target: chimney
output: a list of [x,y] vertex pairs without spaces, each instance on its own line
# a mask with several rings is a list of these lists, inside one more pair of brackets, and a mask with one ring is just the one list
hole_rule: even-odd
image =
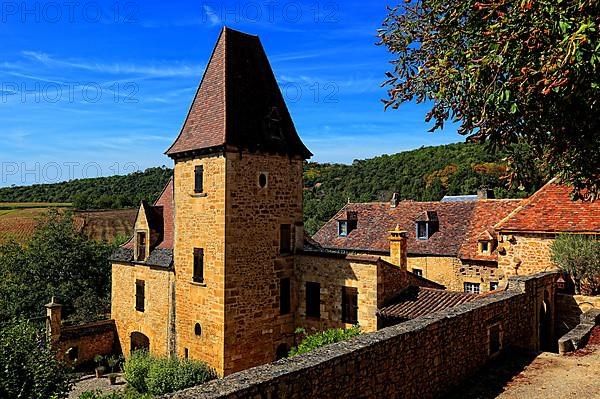
[[55,298],[52,296],[51,302],[45,305],[46,309],[46,332],[49,342],[53,344],[58,342],[60,338],[61,332],[61,321],[62,305],[55,302]]
[[391,208],[396,208],[399,202],[399,194],[397,193],[393,193],[393,195],[391,199],[390,204]]
[[391,263],[399,266],[401,270],[406,271],[407,269],[407,239],[406,232],[400,229],[398,224],[395,229],[389,232],[390,234],[389,238],[390,244],[390,253]]
[[483,187],[477,190],[477,200],[493,199],[495,198],[494,191],[485,187]]

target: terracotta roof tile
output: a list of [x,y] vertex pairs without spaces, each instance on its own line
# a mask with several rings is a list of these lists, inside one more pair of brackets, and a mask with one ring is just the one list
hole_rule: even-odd
[[554,233],[558,232],[587,233],[600,233],[600,201],[591,202],[578,200],[574,201],[570,198],[571,187],[559,183],[556,178],[543,187],[499,223],[495,229],[499,231],[512,231],[545,232]]
[[436,289],[412,286],[403,291],[377,312],[380,317],[397,321],[404,321],[425,315],[448,309],[464,303],[473,301],[478,299],[479,295],[448,291]]
[[185,122],[178,137],[166,153],[173,158],[195,151],[224,147],[245,150],[284,154],[308,158],[312,155],[300,140],[262,45],[258,37],[242,33],[225,27],[221,33],[194,99]]

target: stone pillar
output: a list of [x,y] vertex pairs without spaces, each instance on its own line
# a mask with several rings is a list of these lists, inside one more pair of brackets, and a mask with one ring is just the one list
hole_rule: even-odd
[[389,242],[390,240],[390,252],[391,262],[396,265],[400,267],[403,271],[407,271],[407,242],[406,231],[401,230],[398,225],[394,230],[390,231]]
[[46,309],[46,332],[48,340],[53,344],[58,342],[60,338],[61,333],[61,329],[62,305],[55,302],[55,298],[52,296],[51,302],[45,305]]

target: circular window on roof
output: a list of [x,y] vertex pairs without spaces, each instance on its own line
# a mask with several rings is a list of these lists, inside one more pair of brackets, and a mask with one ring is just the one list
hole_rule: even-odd
[[268,184],[268,174],[265,172],[263,172],[259,174],[258,179],[258,184],[260,188],[265,188]]
[[194,327],[194,332],[196,336],[201,336],[202,330],[201,325],[198,323],[196,323]]

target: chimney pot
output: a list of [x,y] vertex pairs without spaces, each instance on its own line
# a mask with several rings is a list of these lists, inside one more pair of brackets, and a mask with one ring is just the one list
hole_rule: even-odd
[[399,194],[394,192],[390,202],[391,208],[396,208],[399,202]]

